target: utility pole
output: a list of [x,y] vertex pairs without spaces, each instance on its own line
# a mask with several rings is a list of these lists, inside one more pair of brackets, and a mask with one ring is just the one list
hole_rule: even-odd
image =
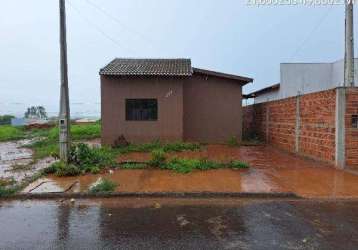
[[346,20],[345,21],[345,59],[344,86],[347,87],[353,87],[354,85],[354,43],[353,22],[353,0],[349,0],[351,1],[344,1],[346,2],[345,9]]
[[67,55],[66,32],[66,19],[65,4],[65,0],[59,0],[60,16],[60,51],[61,73],[60,101],[59,123],[59,127],[60,159],[67,163],[68,161],[68,155],[70,147],[70,113],[69,100],[68,77]]

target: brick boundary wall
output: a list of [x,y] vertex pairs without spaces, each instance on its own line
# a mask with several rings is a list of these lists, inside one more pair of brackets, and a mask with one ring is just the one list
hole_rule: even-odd
[[255,135],[267,143],[284,150],[327,162],[334,163],[335,159],[335,121],[336,99],[336,89],[325,91],[263,103],[243,107],[243,129],[244,138]]

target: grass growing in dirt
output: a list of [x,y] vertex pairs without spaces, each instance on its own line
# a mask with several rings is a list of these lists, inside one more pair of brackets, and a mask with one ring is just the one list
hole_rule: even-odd
[[200,150],[201,148],[200,144],[194,143],[175,142],[173,143],[162,143],[158,141],[155,141],[151,143],[139,144],[131,144],[127,146],[123,147],[120,147],[116,149],[118,152],[123,154],[133,152],[151,152],[155,150],[161,150],[165,152],[176,152],[189,151],[193,151]]
[[106,179],[102,179],[99,183],[89,189],[90,193],[107,193],[115,191],[117,184],[110,180]]
[[14,179],[4,179],[0,178],[0,197],[6,197],[14,194],[15,192],[16,194],[17,189],[14,187],[15,181]]
[[120,165],[120,168],[125,169],[144,169],[148,167],[151,167],[174,171],[178,173],[186,174],[191,172],[195,170],[205,171],[206,170],[227,168],[234,169],[244,169],[249,168],[248,164],[237,160],[227,163],[223,163],[210,160],[205,158],[199,159],[175,158],[167,160],[164,150],[154,150],[151,155],[151,160],[147,164],[141,163],[128,163]]
[[[28,146],[30,148],[35,152],[33,156],[34,160],[42,159],[46,157],[51,156],[58,157],[59,151],[58,139],[59,133],[58,126],[50,129],[41,129],[31,130],[30,135],[28,136],[35,137],[41,137],[42,139]],[[101,126],[98,122],[94,124],[72,125],[71,128],[71,139],[74,141],[78,141],[92,139],[100,137]]]
[[[73,125],[71,125],[71,139],[76,141],[77,140],[85,140],[99,138],[101,135],[101,126],[98,122],[93,124]],[[54,127],[49,131],[48,138],[50,140],[58,140],[59,132],[59,131],[58,127]]]
[[122,169],[143,169],[147,168],[148,164],[142,163],[123,163],[125,164],[121,164],[120,167]]
[[156,149],[151,152],[151,159],[148,164],[153,167],[160,167],[165,164],[166,160],[166,158],[165,153],[163,149]]
[[25,137],[25,133],[23,128],[21,127],[13,127],[9,125],[1,125],[0,128],[0,141],[11,141],[15,140],[24,139]]
[[217,169],[223,167],[223,164],[212,161],[205,159],[186,159],[174,158],[170,160],[165,164],[160,167],[163,169],[172,170],[176,172],[185,174],[188,173],[192,172],[194,170],[202,170]]
[[231,147],[236,147],[240,146],[240,145],[236,136],[233,136],[229,138],[227,142],[227,145]]

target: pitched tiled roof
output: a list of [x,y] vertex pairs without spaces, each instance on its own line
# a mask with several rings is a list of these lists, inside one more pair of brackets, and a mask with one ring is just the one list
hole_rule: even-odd
[[100,70],[100,75],[117,76],[191,76],[192,74],[191,59],[119,59],[117,58]]

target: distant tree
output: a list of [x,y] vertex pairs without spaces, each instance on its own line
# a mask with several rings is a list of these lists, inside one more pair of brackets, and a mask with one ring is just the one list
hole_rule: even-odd
[[32,119],[47,119],[48,117],[45,108],[42,106],[32,106],[26,109],[28,110],[25,113],[25,118]]
[[11,124],[11,119],[16,117],[12,116],[13,115],[2,115],[4,116],[0,116],[0,125],[6,125]]

